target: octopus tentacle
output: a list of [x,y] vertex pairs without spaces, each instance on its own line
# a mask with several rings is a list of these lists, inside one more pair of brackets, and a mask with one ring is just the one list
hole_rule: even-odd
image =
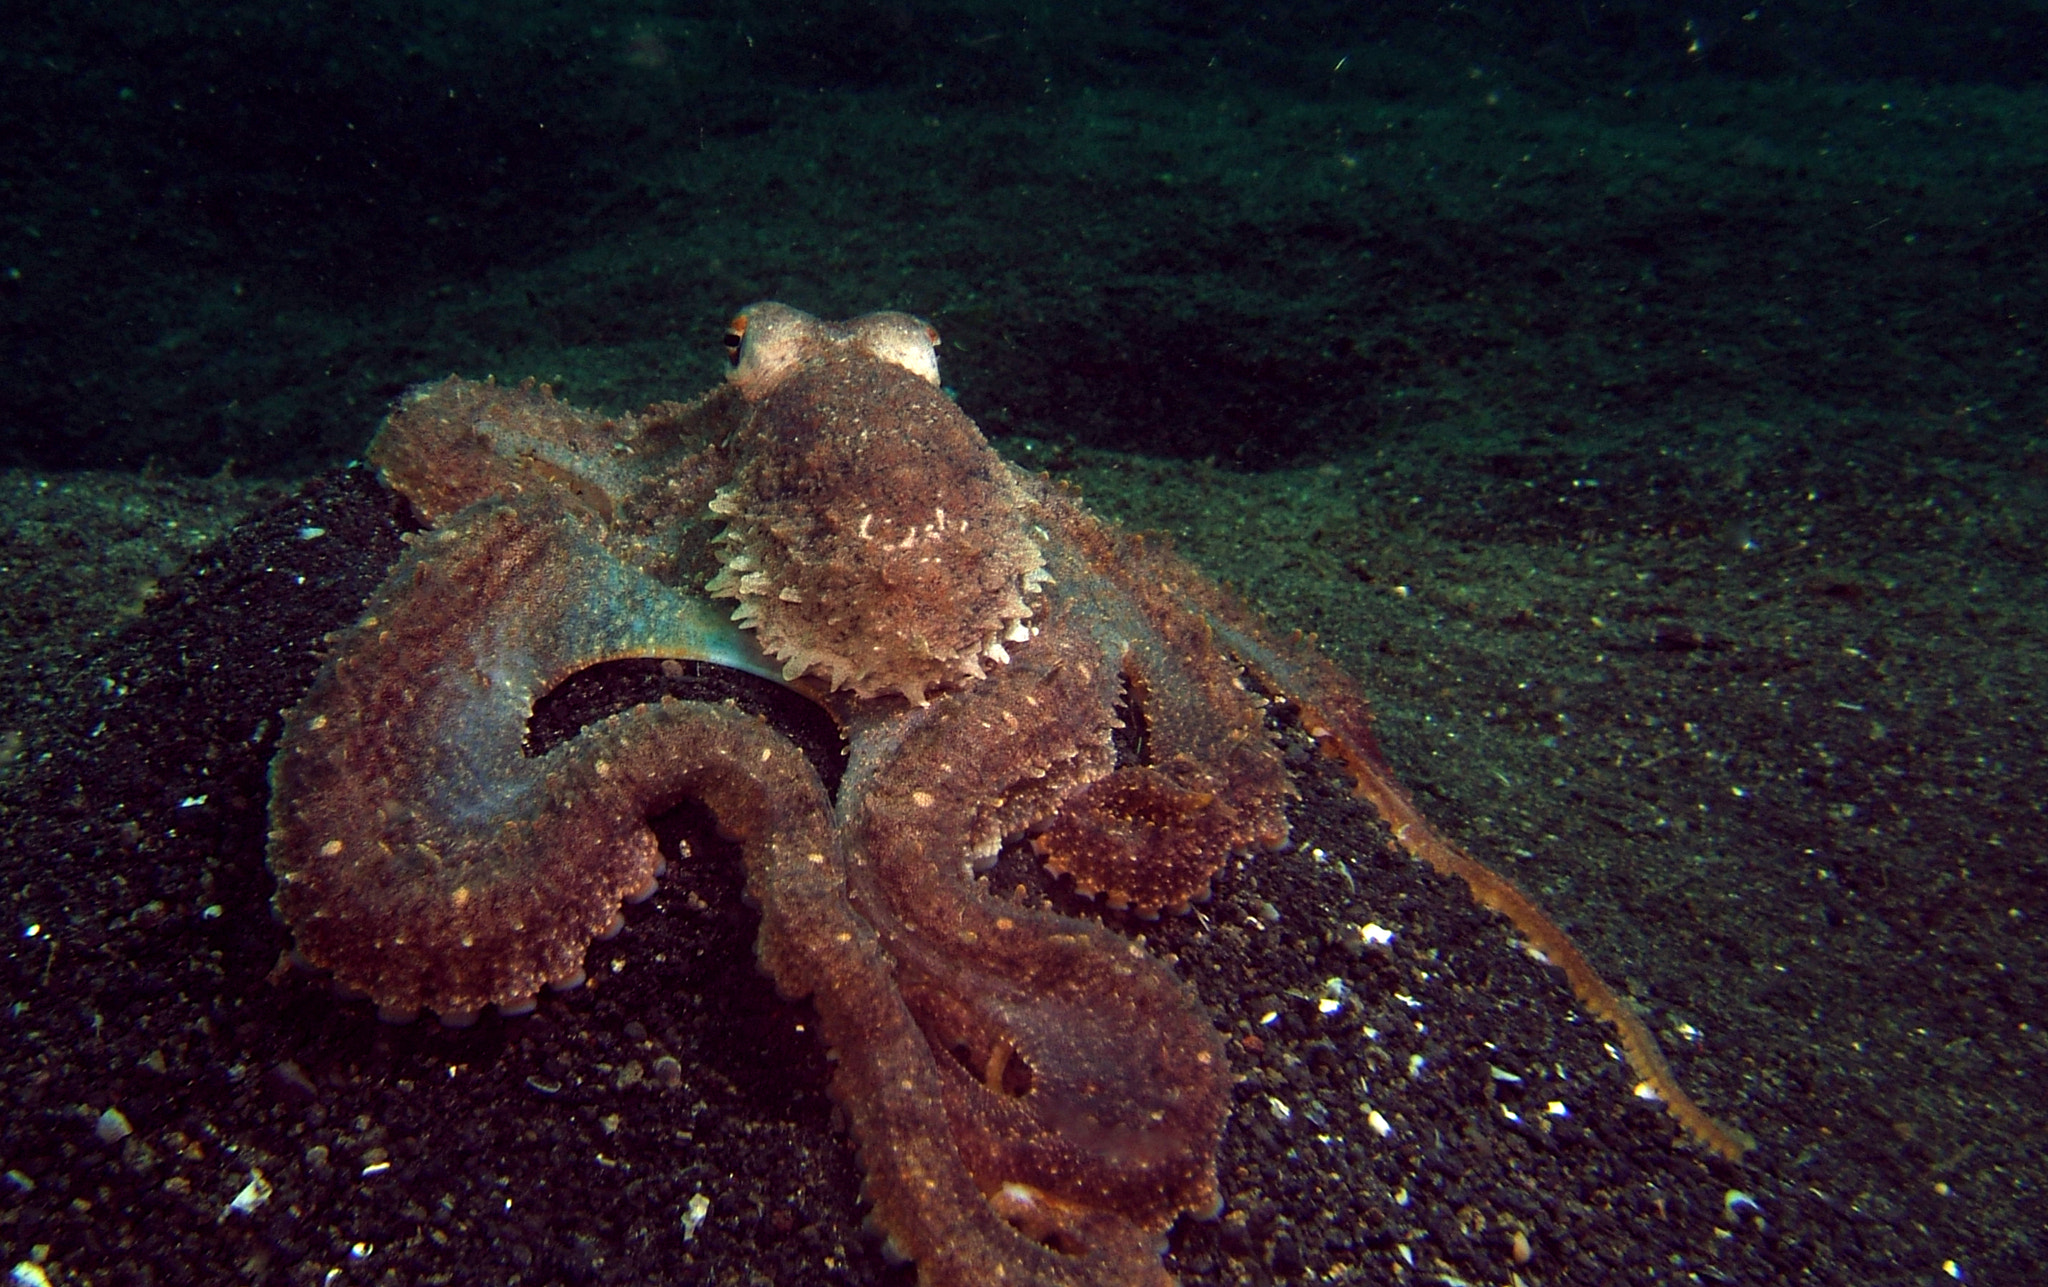
[[1207,896],[1212,877],[1233,850],[1256,851],[1281,844],[1288,833],[1282,803],[1293,792],[1277,748],[1265,728],[1265,701],[1243,687],[1238,667],[1217,647],[1208,617],[1188,606],[1190,570],[1149,559],[1145,541],[1107,527],[1060,490],[1033,479],[1034,512],[1058,538],[1050,542],[1053,605],[1094,640],[1099,655],[1121,672],[1128,718],[1143,723],[1143,755],[1066,796],[1037,827],[1033,844],[1053,871],[1072,877],[1079,891],[1150,916],[1164,909],[1181,910]]
[[1579,1001],[1614,1029],[1631,1068],[1682,1128],[1701,1145],[1732,1161],[1739,1161],[1756,1143],[1747,1132],[1704,1111],[1683,1088],[1648,1026],[1599,974],[1571,937],[1517,884],[1445,837],[1422,814],[1384,756],[1373,731],[1371,713],[1352,680],[1305,641],[1293,648],[1278,648],[1265,635],[1253,614],[1216,586],[1203,585],[1198,603],[1214,624],[1220,641],[1268,690],[1285,694],[1296,703],[1302,726],[1325,754],[1343,763],[1358,796],[1368,800],[1404,851],[1442,874],[1463,880],[1474,901],[1507,919],[1524,938],[1563,973]]
[[[271,864],[279,882],[275,905],[295,928],[299,954],[395,1016],[425,1008],[464,1018],[490,1004],[520,1011],[544,985],[577,978],[586,945],[612,925],[622,900],[647,890],[660,858],[635,800],[589,776],[607,762],[584,741],[529,760],[520,750],[533,698],[579,667],[622,656],[679,656],[761,672],[773,666],[721,615],[604,556],[582,519],[545,509],[484,504],[413,540],[393,575],[289,719],[272,775]],[[500,608],[496,615],[466,610],[480,601]]]
[[[1008,1256],[1042,1242],[1029,1256],[1047,1282],[1165,1282],[1156,1260],[1160,1235],[1179,1213],[1213,1214],[1219,1204],[1213,1155],[1227,1114],[1230,1076],[1222,1044],[1188,987],[1139,945],[1096,924],[997,902],[976,890],[964,838],[973,831],[977,804],[1028,774],[1066,735],[1000,718],[1012,708],[1076,711],[1102,699],[1086,639],[1066,650],[1056,621],[1001,671],[971,689],[946,694],[904,721],[857,729],[840,811],[852,839],[849,894],[895,963],[898,990],[931,1048],[954,1146],[987,1206],[1010,1227]],[[921,1215],[892,1210],[873,1181],[881,1221],[932,1271],[899,1222],[921,1229]],[[938,1282],[994,1282],[1005,1260],[991,1258]],[[1122,1267],[1100,1278],[1096,1263]]]

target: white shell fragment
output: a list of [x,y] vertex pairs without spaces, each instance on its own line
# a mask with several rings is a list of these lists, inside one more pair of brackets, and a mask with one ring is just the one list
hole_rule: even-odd
[[1343,1008],[1348,990],[1346,981],[1340,977],[1333,977],[1326,980],[1321,994],[1317,999],[1319,1013],[1326,1015],[1339,1013]]
[[692,1240],[710,1213],[711,1201],[699,1191],[691,1197],[681,1218],[683,1235],[686,1240]]
[[98,1116],[95,1125],[95,1134],[101,1142],[110,1145],[116,1144],[133,1134],[133,1127],[118,1108],[109,1107]]
[[252,1168],[250,1180],[227,1205],[222,1214],[223,1218],[230,1214],[249,1215],[267,1203],[273,1195],[273,1187],[259,1170]]

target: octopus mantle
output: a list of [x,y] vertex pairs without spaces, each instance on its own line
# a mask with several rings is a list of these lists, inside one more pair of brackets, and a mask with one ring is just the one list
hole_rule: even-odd
[[[757,955],[784,993],[814,998],[878,1225],[928,1284],[1167,1284],[1158,1254],[1173,1220],[1221,1208],[1214,1163],[1233,1084],[1224,1049],[1191,989],[1138,943],[1101,925],[1001,900],[974,877],[1005,841],[1024,837],[1081,891],[1148,915],[1201,899],[1228,854],[1280,845],[1289,780],[1266,723],[1270,701],[1289,702],[1416,854],[1457,873],[1571,972],[1578,953],[1515,889],[1436,837],[1384,769],[1355,689],[1314,652],[1275,644],[1216,588],[1156,546],[1102,524],[1060,487],[1006,465],[937,385],[936,334],[902,313],[832,324],[768,303],[734,319],[731,379],[700,400],[604,419],[560,404],[546,388],[448,380],[410,393],[373,442],[370,459],[426,524],[290,717],[274,767],[270,861],[299,955],[397,1019],[428,1009],[450,1024],[532,1010],[541,991],[578,985],[588,944],[620,928],[622,903],[652,895],[664,864],[647,820],[689,800],[703,804],[744,850],[748,892],[762,910]],[[587,668],[625,658],[673,659],[733,668],[792,687],[830,712],[848,752],[836,794],[788,737],[736,705],[665,699],[609,716],[539,751],[529,728],[536,702]]]

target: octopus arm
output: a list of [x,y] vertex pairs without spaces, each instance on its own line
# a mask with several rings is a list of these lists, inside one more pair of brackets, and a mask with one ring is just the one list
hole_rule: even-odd
[[1303,730],[1313,737],[1323,753],[1340,761],[1353,781],[1356,793],[1370,802],[1403,850],[1442,874],[1463,880],[1475,901],[1507,919],[1521,935],[1563,973],[1580,1002],[1614,1029],[1633,1070],[1686,1132],[1699,1143],[1730,1160],[1739,1160],[1755,1143],[1748,1133],[1709,1114],[1685,1091],[1646,1024],[1600,975],[1570,936],[1517,884],[1440,833],[1419,810],[1384,756],[1373,731],[1371,710],[1352,679],[1316,650],[1312,640],[1296,638],[1284,646],[1269,638],[1254,615],[1220,588],[1203,583],[1199,589],[1201,607],[1214,625],[1220,644],[1240,660],[1260,686],[1295,703]]
[[1037,823],[1032,842],[1050,869],[1072,878],[1078,891],[1149,916],[1206,898],[1214,875],[1233,851],[1253,852],[1283,843],[1288,830],[1282,805],[1292,789],[1277,748],[1265,726],[1266,702],[1243,686],[1239,668],[1219,646],[1210,619],[1199,607],[1200,576],[1145,541],[1110,528],[1041,480],[1023,480],[1033,489],[1037,515],[1054,537],[1047,545],[1053,581],[1044,638],[1076,633],[1086,637],[1097,664],[1118,683],[1117,706],[1102,719],[1125,729],[1135,755],[1067,795]]
[[651,508],[664,478],[708,441],[730,431],[736,397],[721,390],[688,404],[660,403],[640,413],[608,418],[559,401],[549,386],[529,379],[512,386],[450,377],[408,390],[372,441],[366,456],[386,483],[405,497],[422,522],[441,524],[470,505],[486,500],[509,501],[542,493],[586,516],[609,524],[636,507]]
[[[857,865],[849,873],[849,897],[893,961],[896,989],[926,1048],[927,1083],[937,1089],[949,1129],[945,1150],[972,1179],[977,1221],[998,1217],[968,1248],[936,1235],[913,1189],[870,1180],[878,1219],[934,1283],[1164,1283],[1158,1240],[1177,1215],[1214,1213],[1220,1201],[1213,1160],[1228,1109],[1230,1076],[1223,1047],[1194,992],[1134,942],[1097,924],[990,899],[971,879],[965,848],[982,804],[1089,735],[1106,717],[1116,686],[1089,637],[1064,631],[1054,621],[1033,645],[979,684],[937,697],[926,707],[856,726],[840,809]],[[857,1101],[872,1089],[847,1083],[844,1101],[859,1121]],[[972,1267],[953,1258],[969,1253],[987,1258]]]
[[632,801],[605,784],[609,761],[588,743],[529,759],[521,750],[533,699],[579,668],[619,657],[671,655],[772,672],[753,642],[702,601],[687,600],[605,556],[584,520],[540,508],[485,503],[418,538],[290,716],[273,769],[270,863],[280,882],[276,900],[304,956],[397,1015],[426,1007],[448,1015],[529,1002],[540,985],[576,978],[587,943],[611,924],[624,897],[648,888],[660,859]]

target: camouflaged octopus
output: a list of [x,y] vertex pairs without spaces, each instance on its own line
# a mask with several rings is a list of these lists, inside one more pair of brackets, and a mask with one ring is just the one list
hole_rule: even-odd
[[[1164,1284],[1163,1234],[1177,1217],[1220,1210],[1214,1163],[1233,1084],[1223,1045],[1191,989],[1138,943],[1097,923],[993,898],[975,879],[1006,840],[1024,838],[1080,891],[1148,915],[1200,900],[1228,854],[1280,846],[1289,781],[1267,717],[1282,702],[1355,779],[1410,852],[1464,878],[1565,970],[1683,1122],[1712,1145],[1718,1127],[1679,1092],[1648,1034],[1520,891],[1436,836],[1386,770],[1353,686],[1310,649],[1276,644],[1219,591],[1161,549],[1092,518],[1064,488],[1005,464],[938,385],[935,332],[907,314],[877,313],[836,325],[770,302],[734,318],[728,383],[698,400],[605,419],[560,404],[546,388],[448,380],[410,393],[373,442],[369,458],[426,524],[289,718],[274,768],[270,862],[299,955],[398,1020],[428,1009],[449,1025],[532,1011],[542,990],[579,984],[587,945],[621,927],[621,904],[653,894],[664,863],[647,820],[694,800],[742,845],[762,964],[786,995],[813,997],[878,1226],[927,1284]],[[740,670],[790,687],[830,712],[848,752],[836,795],[792,741],[737,705],[662,698],[604,718],[536,753],[528,734],[535,703],[587,668],[626,658],[681,659]]]

